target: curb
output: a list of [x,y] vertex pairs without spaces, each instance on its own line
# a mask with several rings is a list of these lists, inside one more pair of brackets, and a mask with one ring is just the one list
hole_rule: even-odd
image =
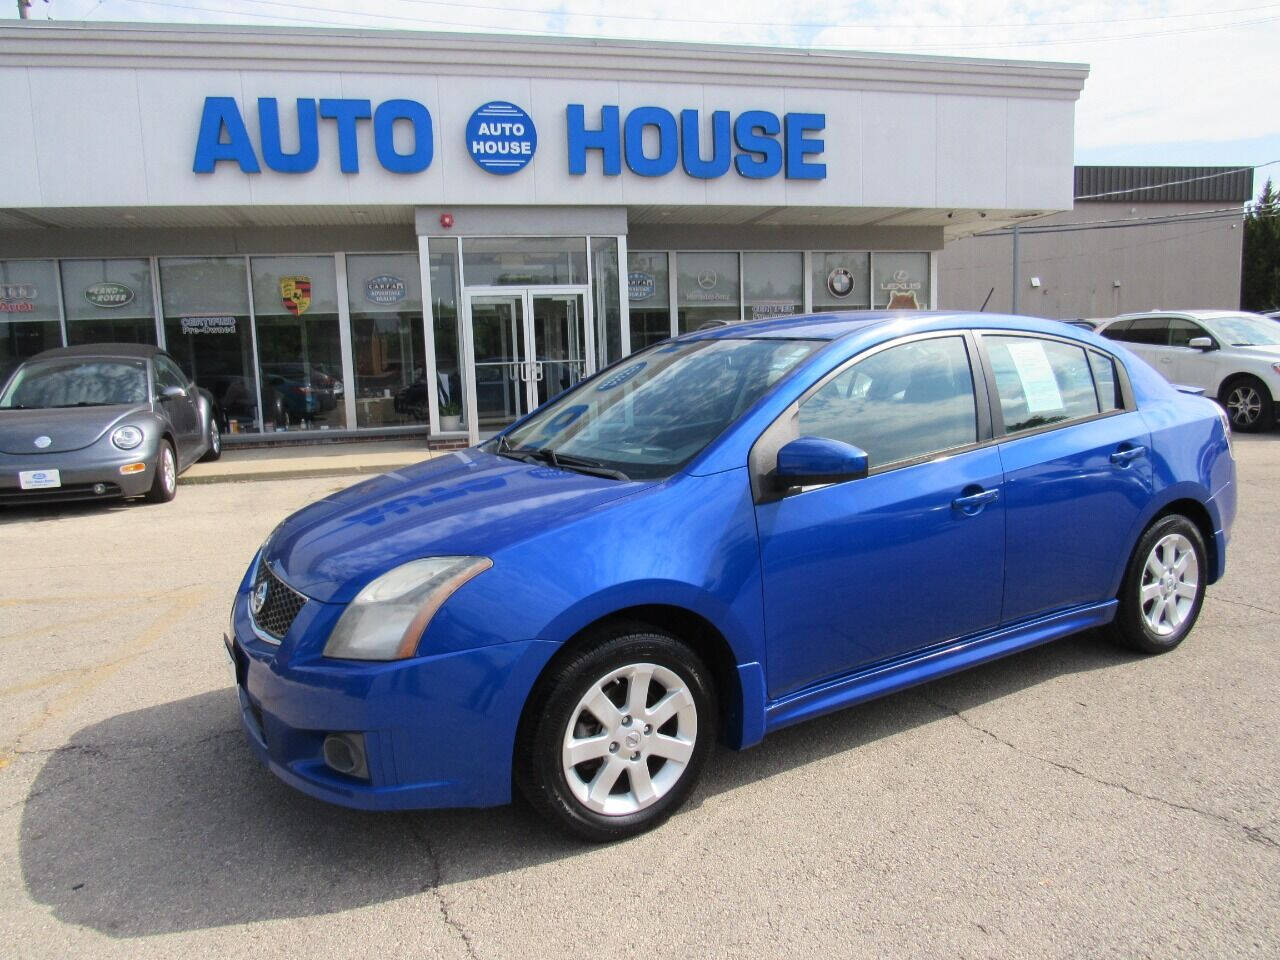
[[197,476],[184,476],[179,478],[179,485],[196,485],[267,480],[304,479],[334,477],[374,475],[389,472],[419,462],[415,460],[400,464],[387,464],[364,466],[332,467],[291,470],[259,471],[236,473],[225,473]]

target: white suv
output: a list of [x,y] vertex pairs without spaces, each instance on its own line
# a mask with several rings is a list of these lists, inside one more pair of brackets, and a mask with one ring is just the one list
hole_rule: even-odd
[[1190,311],[1158,311],[1120,316],[1104,324],[1097,332],[1104,337],[1122,342],[1173,383],[1204,388],[1206,395],[1216,399],[1227,409],[1234,429],[1248,432],[1269,429],[1276,420],[1276,401],[1280,399],[1280,323],[1257,314],[1227,311],[1194,310]]

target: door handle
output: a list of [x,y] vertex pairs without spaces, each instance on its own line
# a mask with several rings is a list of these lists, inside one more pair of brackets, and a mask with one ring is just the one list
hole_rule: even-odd
[[534,372],[535,370],[534,378],[538,381],[542,381],[544,378],[543,362],[536,362],[534,365]]
[[1146,455],[1146,447],[1142,445],[1136,445],[1126,448],[1118,449],[1110,455],[1110,461],[1114,464],[1121,466],[1127,466],[1134,461]]
[[976,515],[987,505],[996,501],[1000,495],[998,489],[990,489],[960,496],[952,500],[952,508],[968,516]]

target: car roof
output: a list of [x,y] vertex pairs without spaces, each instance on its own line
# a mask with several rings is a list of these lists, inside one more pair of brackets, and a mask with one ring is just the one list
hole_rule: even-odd
[[681,336],[680,340],[727,339],[805,339],[833,341],[856,335],[877,327],[897,323],[910,327],[910,333],[969,327],[1030,330],[1059,335],[1064,327],[1063,322],[1029,316],[993,314],[970,311],[872,311],[862,310],[802,315],[731,323],[727,325],[695,331]]
[[1201,320],[1210,320],[1223,317],[1234,316],[1242,316],[1251,317],[1260,315],[1245,311],[1224,308],[1222,309],[1189,309],[1153,310],[1128,313],[1117,316],[1111,322],[1124,319],[1133,319],[1147,317],[1180,317]]
[[50,359],[84,357],[107,357],[141,359],[149,359],[166,353],[155,345],[127,343],[94,343],[49,349],[36,354],[27,362]]

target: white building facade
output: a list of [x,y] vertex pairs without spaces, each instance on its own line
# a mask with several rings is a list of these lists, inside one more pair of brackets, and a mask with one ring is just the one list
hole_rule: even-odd
[[3,81],[0,200],[0,373],[40,349],[67,343],[124,340],[160,343],[217,399],[233,435],[426,429],[439,438],[475,441],[579,379],[645,345],[704,325],[811,311],[935,306],[939,296],[935,255],[951,238],[1071,207],[1074,106],[1087,72],[1082,66],[716,46],[333,30],[35,23],[0,28]]

